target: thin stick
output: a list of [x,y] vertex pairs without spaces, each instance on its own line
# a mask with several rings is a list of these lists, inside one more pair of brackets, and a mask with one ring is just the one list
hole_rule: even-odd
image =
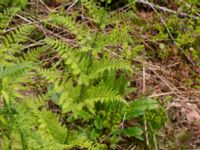
[[77,5],[75,4],[79,1],[78,0],[74,0],[74,2],[68,7],[67,11],[71,9],[74,5]]
[[157,142],[155,134],[153,134],[153,138],[155,149],[156,150],[158,150]]
[[30,23],[31,25],[33,22],[22,16],[18,14],[15,15],[20,18],[26,22]]
[[145,70],[145,64],[143,62],[143,71],[142,69],[143,79],[142,77],[143,81],[143,93],[145,93],[146,85],[146,70],[145,72],[146,68]]
[[136,3],[140,3],[150,6],[152,8],[161,10],[161,11],[170,13],[177,14],[184,17],[191,17],[196,20],[200,18],[196,16],[190,16],[189,14],[185,13],[172,10],[171,9],[156,5],[147,1],[143,0],[136,0]]
[[126,112],[123,117],[123,120],[119,126],[123,129],[124,129],[124,123],[126,119]]
[[54,12],[45,4],[46,3],[42,1],[44,0],[39,0],[41,4],[43,4],[49,12]]
[[153,94],[147,97],[149,97],[150,98],[163,96],[167,95],[171,95],[175,93],[173,92],[167,92],[165,93]]
[[[145,64],[143,63],[142,75],[143,79],[142,77],[143,81],[143,93],[145,93],[146,87],[146,73]],[[145,130],[146,144],[148,148],[149,146],[149,142],[148,133],[148,129],[147,124],[146,117],[144,114],[144,126]]]

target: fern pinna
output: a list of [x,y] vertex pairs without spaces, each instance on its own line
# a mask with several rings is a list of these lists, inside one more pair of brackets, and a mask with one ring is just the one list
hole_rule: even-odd
[[[91,31],[89,26],[84,23],[77,22],[74,17],[57,13],[51,13],[42,21],[40,26],[31,21],[27,24],[20,25],[16,28],[10,31],[6,31],[9,23],[18,11],[14,11],[11,15],[6,15],[4,25],[0,26],[3,34],[1,38],[2,42],[0,53],[2,57],[0,68],[0,93],[1,97],[0,116],[1,137],[0,148],[13,149],[44,149],[48,150],[71,149],[75,148],[84,149],[109,149],[109,144],[113,138],[115,144],[110,147],[115,148],[116,144],[121,141],[124,133],[120,124],[125,121],[127,116],[131,119],[144,114],[146,109],[156,109],[158,106],[155,100],[152,104],[142,100],[141,106],[145,105],[144,109],[133,111],[135,105],[126,101],[125,96],[128,90],[130,91],[128,79],[132,71],[131,63],[120,57],[114,57],[111,53],[114,47],[121,45],[124,48],[128,48],[128,44],[132,42],[125,24],[120,28],[118,23],[114,24],[114,29],[110,32],[105,32],[110,23],[105,9],[101,8],[86,0],[82,2],[95,26],[95,28]],[[47,35],[52,28],[56,28],[61,29],[74,39],[76,45],[66,41],[65,35],[58,36],[56,33]],[[39,33],[42,25],[44,33]],[[135,137],[139,139],[142,139],[140,134]],[[107,141],[106,135],[111,137]],[[36,39],[37,45],[33,43]],[[32,49],[30,45],[34,45]],[[105,50],[110,48],[110,51]]]

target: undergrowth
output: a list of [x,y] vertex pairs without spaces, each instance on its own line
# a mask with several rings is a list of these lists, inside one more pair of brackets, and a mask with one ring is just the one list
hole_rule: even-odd
[[[44,14],[40,14],[26,1],[9,1],[5,0],[0,3],[0,24],[1,39],[0,55],[1,55],[0,66],[0,149],[45,149],[49,150],[70,149],[117,149],[121,146],[126,149],[134,147],[139,144],[141,149],[153,149],[158,148],[157,138],[157,134],[163,126],[166,120],[165,112],[156,99],[151,99],[141,94],[139,98],[129,98],[129,96],[135,92],[131,82],[132,74],[136,71],[133,61],[139,57],[145,56],[145,50],[148,52],[147,57],[155,54],[162,59],[167,59],[171,52],[165,50],[168,42],[166,39],[171,38],[166,28],[158,23],[152,25],[147,23],[143,28],[138,28],[137,24],[145,24],[144,20],[138,18],[135,12],[137,8],[133,1],[127,1],[124,5],[129,4],[131,8],[127,11],[114,13],[110,10],[116,9],[117,4],[113,5],[113,1],[97,2],[85,0],[81,0],[76,4],[82,9],[66,12],[67,8],[62,1],[58,2],[62,5],[55,9],[46,5],[42,6],[49,11]],[[200,22],[182,22],[177,30],[177,21],[171,15],[171,19],[167,20],[166,24],[170,26],[169,29],[173,36],[173,41],[185,51],[179,51],[182,57],[189,56],[195,65],[199,65],[199,52],[195,50],[198,48],[198,40],[193,40],[191,32],[178,32],[184,25],[191,24],[188,29],[198,34],[200,29],[193,26]],[[161,50],[152,54],[146,46],[138,35],[133,35],[134,28],[142,33],[147,32],[150,27],[156,33],[150,41],[149,47],[155,47]],[[31,14],[27,15],[26,7],[30,8]],[[134,21],[134,25],[129,24]]]

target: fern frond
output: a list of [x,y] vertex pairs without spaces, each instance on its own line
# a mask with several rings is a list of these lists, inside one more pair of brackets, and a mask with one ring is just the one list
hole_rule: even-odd
[[69,46],[64,42],[60,40],[53,38],[45,38],[44,41],[48,46],[54,48],[59,54],[59,55],[63,56],[62,55],[70,52],[73,51],[71,47]]
[[47,49],[44,47],[41,47],[37,48],[30,49],[25,53],[21,54],[24,55],[18,58],[19,60],[19,62],[29,61],[36,62],[34,63],[39,62],[39,58],[41,53]]
[[80,59],[80,55],[77,55],[75,50],[73,50],[63,42],[59,40],[56,40],[48,38],[49,39],[45,39],[46,44],[51,47],[55,49],[61,56],[61,58],[63,58],[65,62],[65,63],[69,68],[70,69],[72,74],[74,75],[78,75],[82,72],[81,69],[79,61]]
[[92,18],[95,23],[103,27],[107,26],[106,25],[109,21],[108,22],[108,17],[106,12],[104,8],[99,8],[93,1],[83,0],[82,1],[84,6],[88,9],[89,13],[89,14]]
[[96,5],[94,5],[96,4],[92,2],[87,0],[82,0],[83,3],[85,7],[89,10],[91,14],[94,14],[98,9]]
[[129,63],[125,61],[119,61],[114,59],[112,60],[104,58],[99,61],[94,61],[94,62],[91,68],[91,72],[88,76],[89,79],[91,80],[99,78],[101,78],[107,70],[108,74],[109,73],[113,71],[117,71],[119,70],[132,72],[132,69]]
[[21,97],[21,95],[17,90],[22,87],[21,86],[17,84],[22,76],[30,69],[30,64],[28,63],[23,63],[25,64],[21,64],[6,66],[0,65],[0,94],[1,92],[4,98],[9,105],[10,101],[14,101],[16,97],[17,98]]
[[126,20],[135,21],[133,20],[138,20],[138,18],[135,12],[130,10],[130,11],[114,13],[111,13],[110,16],[111,21],[115,22],[119,22],[122,21],[120,22],[124,21],[122,22],[126,21],[125,23],[128,21]]
[[14,48],[9,48],[1,47],[0,50],[0,55],[2,58],[1,60],[0,58],[0,63],[5,65],[14,64],[12,63],[17,62],[17,57],[14,56],[15,50]]
[[83,105],[80,101],[80,103],[77,103],[79,96],[80,90],[81,92],[81,87],[79,86],[74,86],[74,83],[72,79],[71,78],[67,80],[67,83],[64,79],[61,83],[56,82],[55,84],[54,82],[54,86],[52,90],[52,91],[48,92],[51,94],[57,94],[57,104],[62,108],[62,112],[64,113],[73,112],[76,117],[77,111],[78,113],[81,109],[82,110]]
[[133,42],[132,38],[129,33],[131,31],[129,31],[130,29],[126,27],[128,26],[124,25],[121,27],[115,26],[115,28],[109,33],[108,37],[105,38],[108,40],[108,44],[110,43],[112,45],[123,44],[124,42],[129,43],[133,43],[134,41]]
[[104,103],[115,102],[121,103],[127,105],[128,105],[128,104],[124,98],[117,92],[119,91],[116,91],[110,88],[104,86],[104,85],[102,86],[100,85],[96,87],[92,87],[89,89],[88,90],[83,98],[82,97],[84,104],[85,102],[85,106],[88,107],[91,112],[94,113],[93,111],[94,109],[94,104],[98,102]]
[[28,36],[32,33],[34,29],[35,29],[37,28],[33,25],[23,25],[19,27],[13,31],[10,32],[12,33],[7,34],[3,37],[4,41],[5,42],[3,42],[6,47],[10,47],[12,45],[10,44],[16,43],[18,44],[22,42],[26,42],[28,40]]
[[8,26],[14,15],[15,17],[16,13],[20,11],[20,9],[19,8],[11,7],[13,8],[9,8],[5,9],[1,14],[0,12],[0,33],[3,32],[4,32],[4,31]]
[[56,83],[60,81],[62,76],[61,72],[57,71],[59,70],[53,69],[49,69],[35,68],[37,72],[49,82],[52,83]]
[[86,104],[82,102],[77,103],[77,100],[72,97],[74,96],[71,96],[71,93],[69,93],[65,91],[65,92],[62,93],[60,97],[59,104],[61,106],[63,113],[73,112],[73,116],[76,117],[78,116],[78,114],[83,108]]
[[82,132],[82,131],[78,132],[73,132],[73,135],[69,137],[68,143],[69,143],[68,145],[69,149],[78,148],[83,149],[87,149],[91,150],[90,149],[94,143],[93,141],[88,138],[90,137],[87,137],[87,134]]
[[55,25],[62,26],[69,30],[72,34],[76,35],[79,40],[83,39],[83,30],[84,32],[83,27],[82,29],[80,25],[79,27],[77,23],[75,23],[75,22],[70,16],[66,16],[58,15],[52,14],[54,15],[50,15],[49,20],[48,24],[49,23]]
[[9,7],[13,8],[14,7],[22,8],[26,5],[28,1],[26,0],[13,0],[15,1],[11,0],[1,0],[0,3],[0,10],[4,10],[4,9]]
[[42,111],[41,114],[41,118],[40,120],[41,124],[40,128],[44,128],[48,130],[47,131],[51,134],[53,138],[62,144],[64,144],[66,141],[66,139],[68,135],[68,129],[66,127],[62,126],[61,125],[59,121],[57,116],[51,112],[49,111]]
[[5,68],[4,75],[4,77],[6,77],[10,80],[15,80],[23,75],[30,69],[31,65],[31,64],[30,62],[26,62],[24,63],[13,65],[11,65]]
[[97,39],[97,40],[95,47],[92,49],[92,53],[95,55],[99,54],[97,53],[102,53],[102,50],[107,49],[109,47],[119,47],[119,45],[122,49],[123,47],[123,51],[128,49],[130,44],[135,42],[132,39],[132,38],[129,33],[129,29],[125,26],[127,25],[124,25],[120,27],[117,26],[112,29],[109,33],[99,33]]
[[[33,100],[32,98],[28,98],[19,105],[16,102],[15,109],[17,109],[17,114],[15,114],[15,126],[18,132],[20,137],[15,136],[15,139],[20,138],[22,142],[23,148],[24,149],[28,147],[28,149],[42,149],[46,150],[53,149],[55,148],[59,150],[63,150],[68,145],[64,145],[59,142],[57,138],[55,140],[53,136],[49,136],[49,129],[45,129],[42,127],[46,126],[45,121],[43,119],[44,112],[39,110],[39,107],[41,107],[41,102]],[[55,116],[56,121],[57,121],[58,121],[56,117],[57,116]],[[36,131],[36,128],[40,128],[38,129]],[[17,145],[16,140],[15,145]],[[47,117],[50,117],[48,116],[44,115]],[[50,119],[52,119],[53,118],[48,118]],[[51,121],[55,121],[55,120],[53,120]]]

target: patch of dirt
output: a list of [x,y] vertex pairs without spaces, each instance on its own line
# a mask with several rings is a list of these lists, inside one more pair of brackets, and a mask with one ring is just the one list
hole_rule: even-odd
[[[198,150],[200,147],[200,90],[196,89],[192,86],[199,83],[194,82],[192,78],[195,78],[191,74],[193,70],[190,65],[184,62],[181,58],[177,58],[177,56],[173,56],[175,57],[170,59],[177,61],[169,61],[167,65],[166,62],[160,62],[144,61],[145,66],[145,82],[146,90],[145,95],[151,98],[155,98],[159,99],[160,103],[165,107],[168,113],[168,121],[165,126],[164,130],[161,132],[166,135],[158,138],[160,144],[159,146],[161,150],[171,149],[190,150]],[[135,84],[137,90],[137,95],[133,95],[133,99],[143,94],[142,90],[144,82],[142,76],[144,73],[142,70],[135,76],[136,83]],[[191,80],[193,83],[187,84],[186,80]],[[200,77],[199,74],[195,74],[196,77]]]

